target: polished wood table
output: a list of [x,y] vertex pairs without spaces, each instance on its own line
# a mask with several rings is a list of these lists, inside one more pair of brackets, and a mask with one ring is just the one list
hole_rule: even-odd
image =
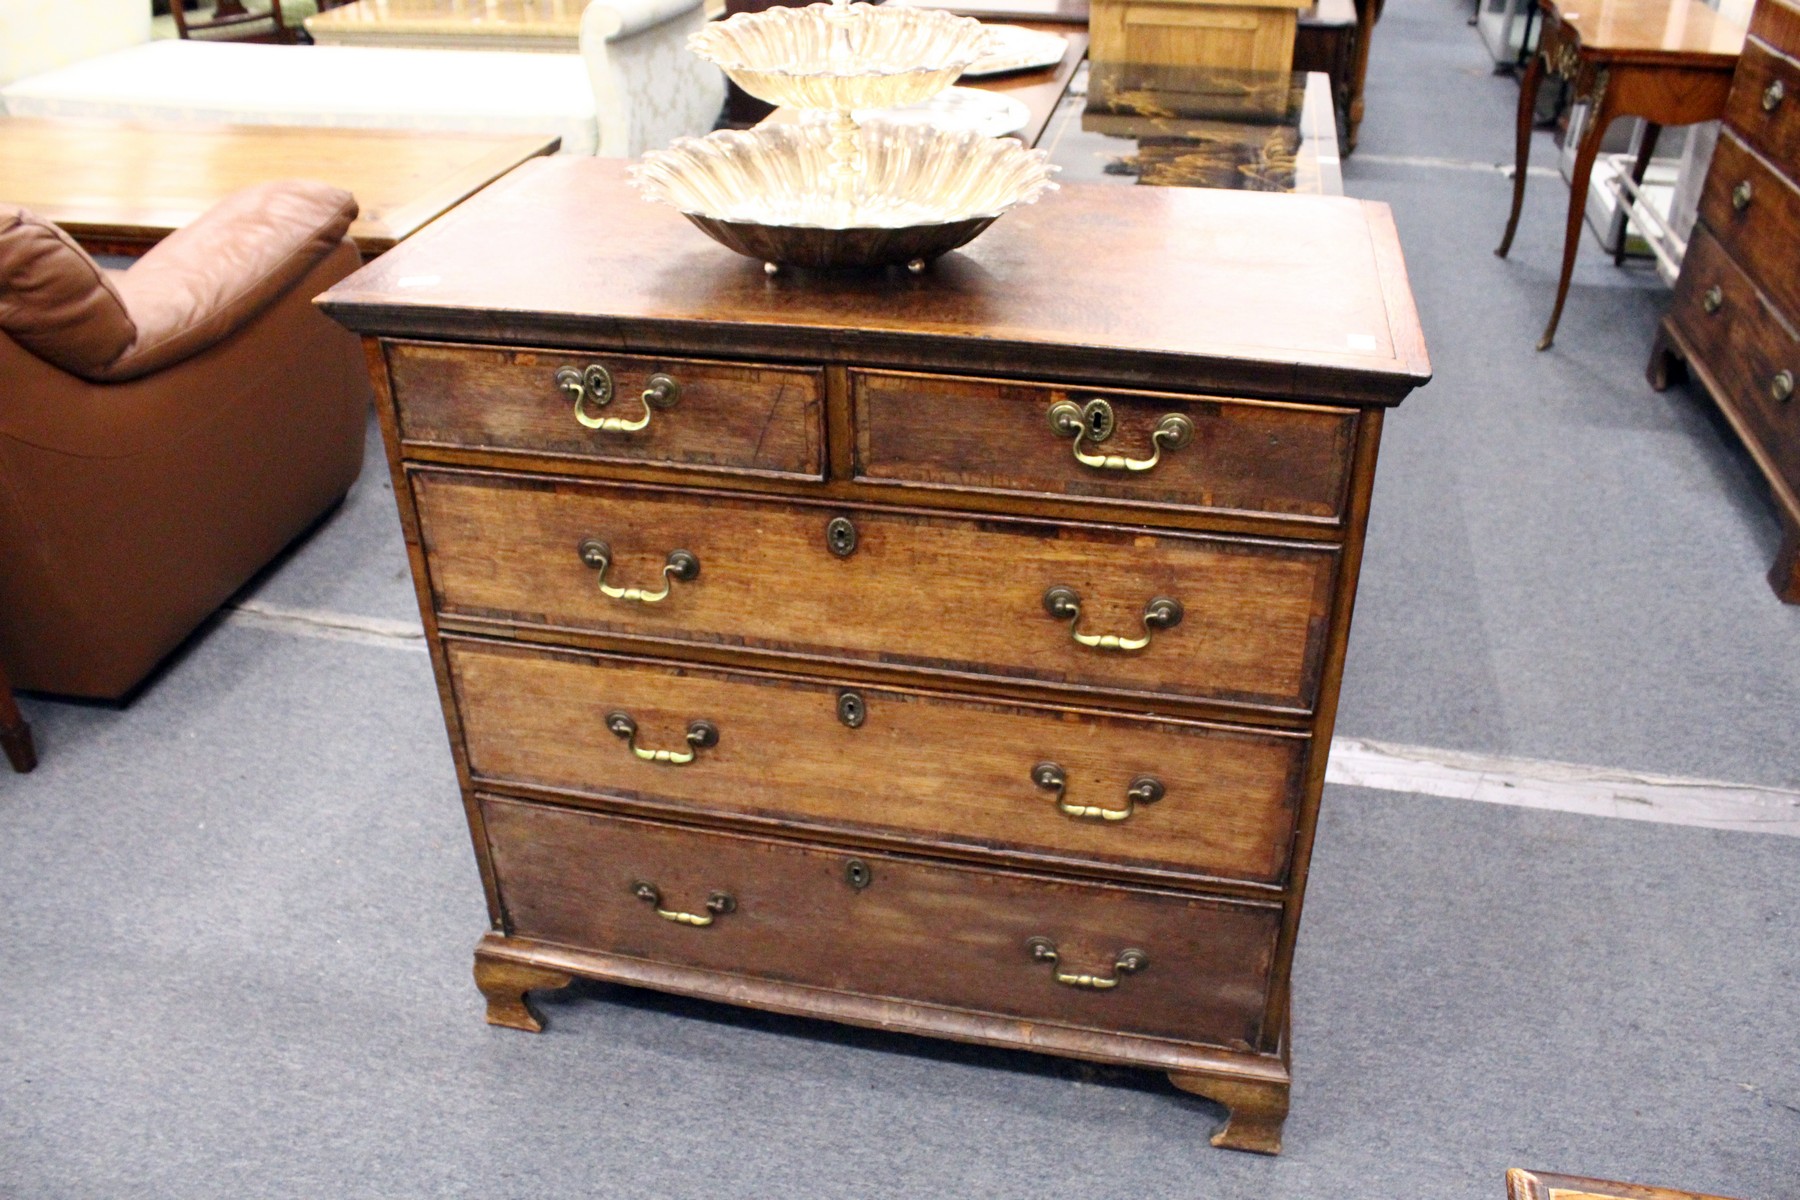
[[362,213],[349,232],[366,257],[380,254],[524,161],[557,150],[561,140],[553,136],[486,135],[268,126],[215,126],[74,119],[0,117],[0,199],[23,206],[60,226],[92,253],[138,254],[242,187],[279,178],[311,178],[342,187],[356,195]]
[[1550,348],[1566,300],[1584,218],[1592,168],[1608,126],[1618,117],[1637,117],[1649,122],[1632,177],[1640,184],[1662,126],[1694,123],[1721,118],[1747,31],[1695,0],[1539,0],[1542,22],[1538,53],[1531,59],[1522,83],[1516,125],[1516,164],[1511,212],[1497,255],[1505,257],[1513,241],[1523,201],[1536,101],[1543,77],[1548,71],[1569,81],[1575,100],[1589,105],[1574,164],[1562,262],[1553,311],[1537,349]]
[[1507,1172],[1508,1200],[1726,1200],[1722,1197],[1680,1190],[1534,1171],[1515,1168]]
[[577,53],[580,21],[587,0],[357,0],[305,19],[305,28],[317,44],[476,49]]
[[1342,185],[1332,84],[1323,73],[1226,71],[1155,64],[1090,63],[1087,73],[1061,104],[1044,143],[1064,182],[1091,181],[1341,196]]

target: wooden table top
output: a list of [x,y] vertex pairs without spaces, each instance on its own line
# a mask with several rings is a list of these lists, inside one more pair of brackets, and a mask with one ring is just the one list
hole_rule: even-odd
[[310,178],[345,188],[355,194],[362,210],[350,233],[366,256],[380,254],[520,163],[558,149],[557,137],[458,134],[268,126],[215,126],[96,120],[0,117],[0,200],[18,204],[61,226],[93,253],[137,253],[191,221],[233,191],[252,184],[284,178]]
[[355,0],[351,3],[305,18],[305,27],[319,44],[386,44],[403,40],[416,44],[465,42],[472,39],[504,39],[510,48],[551,48],[572,52],[577,45],[580,21],[587,0]]
[[1507,1172],[1507,1200],[1727,1200],[1722,1197],[1674,1189],[1513,1168]]
[[1663,60],[1730,70],[1741,53],[1746,33],[1745,27],[1719,15],[1699,0],[1540,0],[1540,6],[1554,19],[1576,33],[1583,51],[1597,58]]
[[1390,212],[1384,204],[1338,197],[1282,196],[1200,189],[1072,184],[1005,215],[977,239],[914,276],[902,270],[764,273],[762,264],[714,243],[671,208],[645,201],[628,183],[626,163],[561,156],[528,163],[327,293],[320,301],[332,315],[360,332],[488,338],[580,346],[601,326],[609,343],[690,350],[700,334],[740,353],[903,367],[923,357],[926,340],[955,337],[968,372],[1227,390],[1225,394],[1296,394],[1374,404],[1393,403],[1430,377],[1430,368]]

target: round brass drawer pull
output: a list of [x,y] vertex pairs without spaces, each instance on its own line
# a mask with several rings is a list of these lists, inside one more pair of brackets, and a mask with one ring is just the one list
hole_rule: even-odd
[[1747,209],[1753,200],[1753,189],[1751,183],[1746,180],[1738,183],[1733,189],[1731,195],[1731,202],[1735,210],[1741,212]]
[[564,366],[555,373],[555,383],[573,398],[575,419],[585,428],[602,432],[631,433],[642,431],[650,424],[654,411],[671,409],[680,399],[680,385],[672,376],[662,373],[652,374],[641,397],[644,407],[643,417],[635,419],[595,416],[589,410],[589,405],[598,410],[610,404],[615,394],[614,380],[607,368],[600,364],[591,364],[583,370]]
[[[1118,986],[1124,976],[1144,970],[1148,965],[1147,955],[1136,949],[1125,949],[1116,956],[1113,976],[1063,972],[1059,967],[1054,973],[1055,981],[1063,985],[1100,990],[1109,990]],[[1059,954],[1054,943],[1047,937],[1035,936],[1027,940],[1026,946],[1034,962],[1059,963]]]
[[1708,315],[1716,314],[1721,308],[1723,304],[1723,295],[1721,286],[1715,285],[1708,288],[1701,298],[1701,305],[1704,312]]
[[640,760],[677,766],[687,765],[695,761],[700,751],[716,746],[719,741],[719,731],[715,725],[705,720],[695,720],[689,724],[685,739],[689,749],[684,751],[652,750],[639,747],[636,742],[638,727],[634,719],[625,712],[612,712],[605,719],[609,731],[626,742],[632,754]]
[[1784,369],[1776,374],[1771,380],[1770,389],[1770,395],[1776,402],[1783,403],[1790,399],[1794,393],[1795,387],[1795,379],[1792,371]]
[[1765,112],[1773,112],[1780,104],[1785,97],[1785,87],[1782,81],[1777,80],[1769,83],[1762,96],[1762,107]]
[[1195,427],[1189,417],[1176,413],[1166,414],[1160,418],[1151,437],[1151,454],[1145,458],[1086,453],[1081,449],[1084,438],[1097,444],[1109,439],[1116,427],[1116,420],[1111,404],[1096,397],[1080,407],[1069,401],[1059,401],[1048,410],[1049,425],[1057,435],[1074,438],[1073,454],[1078,462],[1092,469],[1137,472],[1150,470],[1160,462],[1164,450],[1179,450],[1192,442]]
[[1146,632],[1142,638],[1126,638],[1115,635],[1085,634],[1079,631],[1080,615],[1080,597],[1073,589],[1063,585],[1056,585],[1047,590],[1043,597],[1043,606],[1052,618],[1069,621],[1071,638],[1080,645],[1110,651],[1135,652],[1148,646],[1155,631],[1171,629],[1180,623],[1185,611],[1179,601],[1165,597],[1154,598],[1146,604],[1142,619]]
[[1126,820],[1134,814],[1137,806],[1155,803],[1165,795],[1165,788],[1161,781],[1151,776],[1140,776],[1133,779],[1126,789],[1126,802],[1122,808],[1072,804],[1066,800],[1067,774],[1059,764],[1045,761],[1035,765],[1030,776],[1037,787],[1054,793],[1054,799],[1059,811],[1073,818],[1111,822]]
[[659,917],[678,924],[702,928],[712,925],[716,917],[734,912],[736,905],[734,898],[726,892],[717,891],[710,894],[705,905],[707,912],[703,915],[662,908],[661,892],[654,885],[644,881],[634,881],[630,887],[632,894],[652,906]]
[[638,603],[659,603],[668,598],[674,582],[692,582],[699,575],[700,565],[697,557],[688,551],[680,549],[669,552],[662,571],[663,584],[660,590],[653,592],[634,587],[620,587],[607,583],[605,576],[613,562],[612,550],[607,542],[589,537],[578,545],[578,554],[585,565],[597,571],[599,590],[609,598]]

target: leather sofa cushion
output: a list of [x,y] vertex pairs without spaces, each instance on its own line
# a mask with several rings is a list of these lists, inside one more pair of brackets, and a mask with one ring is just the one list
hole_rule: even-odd
[[111,276],[58,227],[17,206],[0,205],[0,329],[39,357],[71,373],[92,379],[124,355],[137,337],[137,330]]
[[116,382],[141,377],[184,360],[228,336],[286,292],[341,243],[358,211],[354,198],[342,189],[307,181],[279,181],[242,188],[158,244],[124,272],[104,271],[61,230],[24,210],[0,207],[0,328],[45,361],[92,382]]

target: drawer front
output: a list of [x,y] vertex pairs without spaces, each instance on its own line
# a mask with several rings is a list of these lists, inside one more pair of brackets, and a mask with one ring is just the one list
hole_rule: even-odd
[[[607,353],[441,345],[400,342],[385,346],[403,440],[410,443],[526,452],[607,462],[651,464],[818,479],[823,477],[823,372],[818,369],[629,356]],[[583,375],[580,413],[591,421],[649,422],[641,429],[588,428],[577,418],[576,392],[557,384],[558,371],[572,367],[579,375],[596,365],[604,368],[613,398],[603,406],[594,402],[607,385]],[[662,408],[647,404],[644,397],[655,382],[661,389],[653,397]]]
[[1704,227],[1696,227],[1677,285],[1672,311],[1681,329],[1726,394],[1722,397],[1748,426],[1751,436],[1771,455],[1790,485],[1800,490],[1800,400],[1790,393],[1800,381],[1800,338]]
[[1733,82],[1725,118],[1728,125],[1768,160],[1795,170],[1800,161],[1800,63],[1776,53],[1754,38],[1746,41]]
[[[884,372],[854,372],[851,383],[858,435],[858,476],[872,481],[985,491],[1008,491],[1338,522],[1346,505],[1358,413],[1352,410]],[[1106,436],[1096,442],[1088,429],[1079,442],[1067,432],[1093,421]],[[1062,429],[1051,424],[1054,408]]]
[[[1719,139],[1701,201],[1700,215],[1723,246],[1780,308],[1788,312],[1800,312],[1800,272],[1793,270],[1793,247],[1800,245],[1800,191],[1751,153],[1729,129]],[[1749,202],[1740,206],[1737,201],[1747,196]]]
[[[501,898],[512,934],[573,947],[817,987],[1088,1028],[1135,1033],[1244,1049],[1260,1041],[1268,980],[1280,925],[1280,909],[1106,884],[1076,882],[867,853],[851,854],[793,842],[687,829],[484,797],[482,803]],[[1111,988],[1057,982],[1057,974],[1118,982]],[[1119,971],[1127,950],[1143,956],[1139,970]],[[1032,948],[1038,938],[1054,950],[1054,960]]]
[[[885,510],[432,470],[414,472],[413,486],[440,612],[653,639],[1073,686],[1298,709],[1310,707],[1316,692],[1337,557],[1333,547],[997,519],[973,520]],[[1077,644],[1075,635],[1149,640],[1142,650],[1127,652]],[[602,583],[669,594],[657,604],[607,596]],[[841,558],[828,544],[834,519],[849,521],[855,547]],[[1052,615],[1045,596],[1059,586],[1075,597],[1072,617]],[[587,566],[578,548],[606,544],[606,571]],[[1165,597],[1181,604],[1180,621],[1165,629],[1146,626],[1168,612]],[[691,581],[678,576],[676,551],[686,551],[696,568]]]
[[[470,766],[477,778],[603,795],[1045,858],[1125,865],[1274,884],[1285,877],[1308,740],[1302,736],[816,681],[767,673],[729,672],[609,656],[446,640]],[[695,750],[686,734],[697,720],[716,729],[716,743]],[[606,732],[612,714],[626,713],[636,732],[630,743]],[[634,749],[694,754],[690,762],[646,761]],[[1129,792],[1140,779],[1154,780],[1155,798],[1139,803]]]

